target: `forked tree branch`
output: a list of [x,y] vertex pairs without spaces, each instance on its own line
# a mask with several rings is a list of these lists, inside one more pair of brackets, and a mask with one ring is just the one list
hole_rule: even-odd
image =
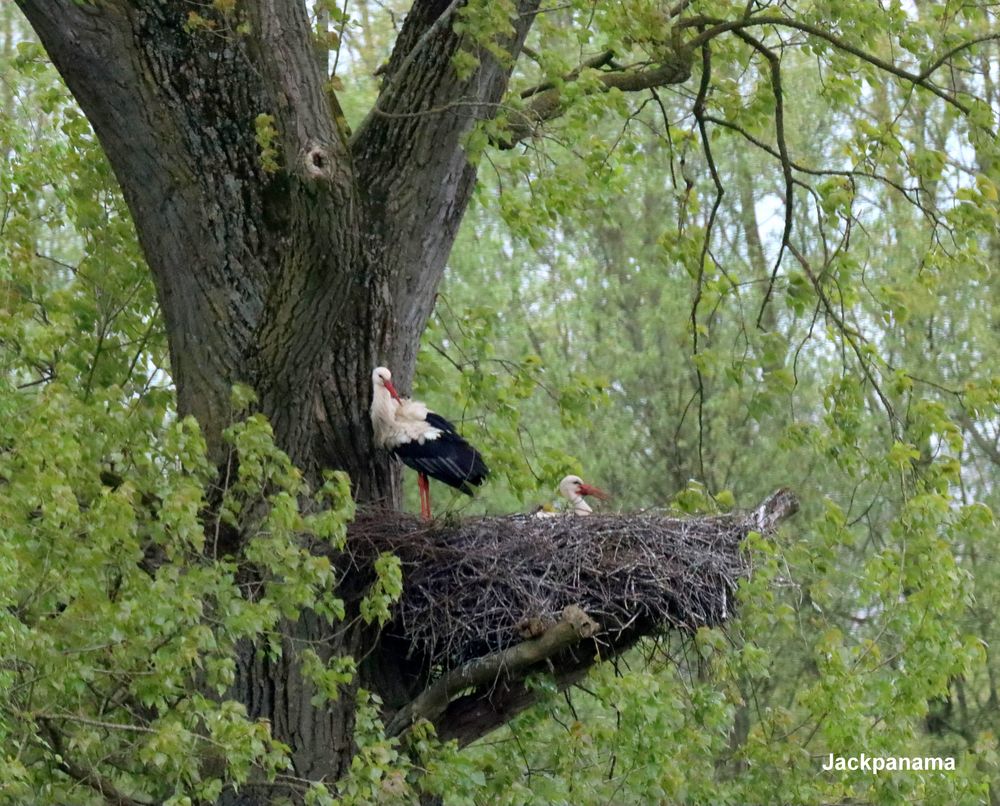
[[[612,62],[614,58],[614,50],[607,50],[587,60],[562,78],[565,83],[577,79],[582,71],[589,68],[596,69],[604,66]],[[555,81],[548,81],[521,91],[520,98],[525,99],[537,95],[544,91],[557,87]],[[527,54],[528,49],[523,47],[522,51]]]

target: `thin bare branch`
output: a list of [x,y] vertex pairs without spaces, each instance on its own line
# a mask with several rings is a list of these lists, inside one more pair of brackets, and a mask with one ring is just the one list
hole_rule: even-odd
[[784,105],[779,56],[757,39],[738,29],[735,34],[767,59],[769,65],[772,90],[775,101],[775,134],[780,162],[785,183],[785,211],[781,243],[757,317],[756,327],[760,329],[766,308],[769,302],[785,251],[789,248],[794,219],[794,180],[786,142],[784,126]]
[[935,71],[955,56],[967,49],[981,43],[1000,40],[1000,33],[995,32],[966,41],[948,50],[937,59],[921,71],[920,76],[925,79],[930,77]]
[[702,47],[702,71],[699,89],[694,105],[694,114],[698,125],[703,150],[715,188],[715,195],[706,226],[697,272],[695,293],[691,311],[692,340],[698,396],[698,451],[699,471],[702,481],[707,484],[704,462],[704,409],[705,399],[704,380],[697,360],[699,348],[699,334],[698,311],[702,295],[704,264],[709,252],[711,238],[716,217],[725,191],[720,178],[712,153],[705,120],[706,101],[711,81],[711,54],[709,42]]
[[889,421],[890,433],[896,438],[898,418],[892,405],[872,372],[870,365],[857,341],[857,334],[850,329],[844,320],[843,315],[838,313],[822,286],[808,259],[790,242],[788,249],[808,277],[826,312],[835,324],[854,354],[862,371],[886,412]]

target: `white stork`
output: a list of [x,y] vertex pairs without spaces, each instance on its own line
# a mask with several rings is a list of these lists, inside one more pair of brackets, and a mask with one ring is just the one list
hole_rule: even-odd
[[[578,475],[568,475],[562,479],[558,487],[560,494],[569,501],[571,508],[568,512],[577,515],[590,515],[593,511],[589,504],[584,500],[584,496],[593,496],[606,501],[610,497],[606,492],[584,482]],[[559,514],[555,512],[550,512],[543,509],[535,513],[536,517],[553,517]]]
[[428,409],[424,403],[401,397],[392,383],[390,371],[384,367],[377,367],[372,372],[373,394],[371,415],[376,443],[396,456],[405,464],[418,471],[418,481],[422,515],[426,520],[431,518],[428,475],[471,496],[474,487],[482,484],[489,472],[478,451],[461,437],[450,422]]

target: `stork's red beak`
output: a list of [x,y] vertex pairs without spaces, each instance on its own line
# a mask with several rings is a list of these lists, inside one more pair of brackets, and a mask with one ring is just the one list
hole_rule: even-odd
[[387,380],[383,382],[385,387],[392,397],[394,399],[398,401],[401,399],[400,396],[391,381]]
[[609,494],[598,488],[582,482],[579,486],[579,493],[584,496],[593,496],[607,501],[611,497]]

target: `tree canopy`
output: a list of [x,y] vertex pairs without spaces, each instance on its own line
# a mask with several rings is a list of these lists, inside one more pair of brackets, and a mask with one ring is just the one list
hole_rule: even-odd
[[[984,803],[998,800],[998,469],[1000,465],[1000,153],[1000,21],[990,2],[496,2],[18,1],[0,8],[0,747],[0,802],[49,804],[494,803]],[[494,471],[475,501],[434,491],[449,517],[507,514],[550,500],[561,476],[572,471],[614,492],[613,510],[704,516],[753,506],[782,485],[795,489],[802,511],[782,532],[745,540],[749,575],[725,624],[649,636],[566,687],[544,670],[521,681],[533,707],[470,733],[467,748],[440,739],[428,722],[397,730],[406,706],[376,647],[405,583],[399,557],[383,552],[362,575],[340,560],[359,505],[414,506],[416,491],[370,440],[368,373],[379,362],[460,427]],[[820,771],[827,756],[953,756],[949,773]]]

